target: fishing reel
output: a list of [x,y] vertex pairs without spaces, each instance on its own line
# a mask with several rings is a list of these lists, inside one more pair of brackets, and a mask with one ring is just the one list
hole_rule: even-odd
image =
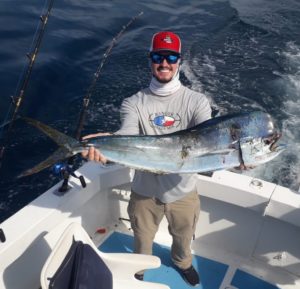
[[63,193],[67,192],[69,188],[70,188],[68,184],[69,178],[71,176],[75,177],[75,178],[79,179],[80,182],[82,187],[84,188],[86,187],[86,183],[84,178],[81,174],[81,176],[77,176],[74,171],[73,166],[74,165],[69,165],[71,164],[60,162],[62,163],[56,163],[52,168],[52,172],[56,175],[60,175],[63,179],[63,183],[61,187],[60,187],[58,191],[62,193]]

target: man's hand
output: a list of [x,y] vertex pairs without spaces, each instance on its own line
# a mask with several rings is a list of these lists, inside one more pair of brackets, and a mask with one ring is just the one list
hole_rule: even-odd
[[251,166],[253,165],[246,166],[245,164],[241,164],[237,167],[234,167],[235,170],[241,171],[245,171],[250,170],[256,168],[256,166]]
[[[81,153],[82,157],[88,159],[89,161],[93,161],[100,162],[103,164],[105,164],[107,163],[107,159],[105,157],[99,150],[92,146],[90,148]],[[84,140],[101,136],[107,136],[112,134],[110,133],[97,133],[95,134],[91,134],[83,137],[82,139]]]

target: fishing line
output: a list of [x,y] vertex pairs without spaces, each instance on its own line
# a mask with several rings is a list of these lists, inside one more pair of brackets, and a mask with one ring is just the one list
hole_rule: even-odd
[[[116,36],[112,40],[109,46],[104,53],[102,57],[102,60],[99,65],[95,73],[94,72],[94,77],[88,89],[86,94],[83,99],[82,105],[78,121],[75,133],[75,139],[80,140],[83,127],[87,110],[91,97],[93,94],[97,83],[101,74],[102,69],[106,61],[110,55],[112,50],[118,41],[122,36],[128,28],[131,25],[143,14],[142,10],[140,13],[130,19],[130,21],[125,25],[122,28]],[[76,176],[72,167],[73,167],[74,163],[75,156],[69,158],[66,165],[61,167],[61,174],[63,177],[63,183],[58,192],[65,192],[69,189],[68,183],[70,175],[79,179],[83,187],[87,186],[86,185],[83,176]]]
[[[48,0],[48,5],[46,5],[46,1],[43,9],[44,13],[40,17],[40,21],[37,27],[33,40],[30,51],[27,55],[29,61],[27,65],[27,68],[25,67],[19,79],[15,93],[15,95],[11,97],[11,103],[6,115],[0,128],[0,139],[1,143],[0,150],[0,168],[1,168],[5,152],[6,146],[9,142],[14,123],[16,119],[27,88],[28,86],[33,67],[42,42],[43,37],[53,4],[54,0]],[[6,126],[8,126],[6,133],[4,131]]]

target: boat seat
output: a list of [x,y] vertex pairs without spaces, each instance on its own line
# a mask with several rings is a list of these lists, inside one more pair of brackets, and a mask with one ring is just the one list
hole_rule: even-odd
[[42,269],[40,279],[42,289],[80,288],[89,289],[100,288],[111,289],[170,289],[167,285],[156,283],[137,280],[133,275],[139,271],[159,267],[161,263],[159,258],[154,256],[130,253],[105,253],[100,251],[95,245],[87,233],[79,223],[72,222],[65,230],[53,249]]

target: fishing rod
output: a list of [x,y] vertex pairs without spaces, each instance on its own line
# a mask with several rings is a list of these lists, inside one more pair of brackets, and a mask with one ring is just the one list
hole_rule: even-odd
[[[40,21],[37,28],[33,41],[32,49],[27,55],[29,61],[26,69],[25,70],[18,83],[15,95],[11,97],[11,104],[9,108],[6,116],[3,122],[0,133],[0,139],[1,143],[0,150],[0,168],[1,168],[6,148],[6,146],[9,142],[14,123],[17,118],[20,107],[24,99],[25,93],[28,86],[33,67],[42,42],[43,37],[53,4],[54,0],[48,0],[48,4],[46,9],[44,8],[45,13],[40,16]],[[7,123],[8,127],[6,132],[4,135],[4,129]]]
[[119,39],[125,32],[132,23],[136,21],[137,18],[141,16],[144,12],[140,12],[139,14],[131,18],[131,20],[124,26],[122,28],[119,32],[112,40],[109,46],[103,55],[103,58],[94,75],[93,81],[91,83],[83,100],[82,108],[80,114],[78,123],[75,135],[76,139],[79,140],[81,136],[81,134],[83,127],[86,113],[89,103],[92,94],[100,76],[101,71],[103,67],[113,48],[116,44]]
[[[122,36],[128,28],[131,25],[143,14],[142,10],[140,13],[130,19],[130,21],[125,25],[122,28],[116,36],[112,40],[109,46],[103,55],[102,60],[99,65],[95,73],[94,72],[94,77],[88,89],[86,94],[83,99],[82,105],[75,133],[75,139],[80,140],[83,127],[88,106],[89,106],[90,100],[95,88],[101,74],[102,69],[112,50],[118,41]],[[58,192],[65,192],[69,189],[68,183],[70,175],[74,177],[79,178],[82,186],[85,187],[86,185],[83,175],[78,177],[74,172],[72,168],[74,164],[74,157],[70,157],[67,162],[67,165],[62,165],[58,164],[55,170],[61,172],[63,179],[63,183]]]

